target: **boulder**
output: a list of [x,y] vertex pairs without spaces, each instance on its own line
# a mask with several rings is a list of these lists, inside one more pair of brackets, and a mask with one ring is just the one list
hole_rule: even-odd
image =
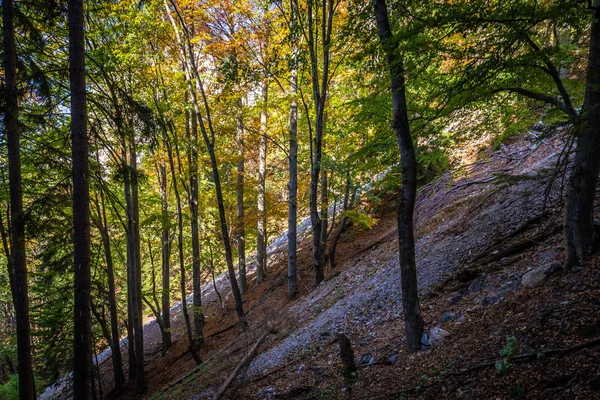
[[537,268],[530,271],[524,274],[521,280],[522,285],[529,288],[535,287],[543,281],[547,279],[557,266],[558,263],[550,263]]
[[438,327],[433,327],[429,332],[429,341],[430,341],[433,346],[443,338],[450,335],[450,332]]

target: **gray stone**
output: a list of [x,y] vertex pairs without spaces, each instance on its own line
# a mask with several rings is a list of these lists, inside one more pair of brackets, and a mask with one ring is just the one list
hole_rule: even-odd
[[452,297],[448,300],[448,304],[450,305],[454,305],[458,303],[463,297],[460,293],[458,293]]
[[450,335],[450,332],[438,327],[433,327],[429,332],[429,341],[430,341],[433,346],[443,338]]
[[374,362],[374,358],[373,354],[372,354],[368,352],[368,353],[363,354],[358,364],[359,365],[363,365],[370,364]]
[[467,290],[468,293],[474,293],[482,290],[484,286],[484,282],[485,283],[483,278],[478,278],[474,280],[473,280],[469,286]]
[[481,304],[485,306],[488,305],[492,305],[496,303],[497,301],[501,299],[501,297],[496,294],[490,294],[492,295],[487,295],[482,298],[481,303]]
[[427,335],[424,333],[423,332],[421,339],[421,344],[424,348],[428,348],[432,346],[432,344],[429,339]]
[[441,323],[445,323],[450,321],[454,319],[456,316],[457,315],[453,312],[447,312],[441,317],[440,321]]
[[555,269],[559,263],[550,263],[532,270],[523,275],[521,282],[523,286],[530,288],[534,287],[541,283],[542,281],[546,280]]

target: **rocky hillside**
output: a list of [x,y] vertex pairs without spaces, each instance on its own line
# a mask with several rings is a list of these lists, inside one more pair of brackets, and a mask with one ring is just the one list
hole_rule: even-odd
[[[403,353],[403,328],[395,214],[384,209],[377,217],[380,222],[369,231],[347,231],[338,250],[339,269],[328,271],[326,281],[314,289],[309,263],[310,244],[305,240],[300,251],[300,296],[290,303],[286,298],[286,262],[285,243],[279,243],[270,256],[268,280],[244,295],[251,331],[243,334],[238,330],[226,279],[221,278],[216,286],[224,302],[222,309],[215,290],[206,291],[208,340],[202,354],[204,363],[197,368],[188,351],[179,309],[175,307],[175,346],[166,357],[160,357],[160,332],[152,322],[146,328],[149,385],[148,399],[210,399],[256,342],[259,347],[226,390],[224,398],[288,399],[441,397],[462,399],[497,398],[600,398],[600,313],[600,271],[597,258],[577,272],[562,272],[560,176],[555,176],[555,166],[563,145],[558,135],[540,140],[534,131],[497,151],[481,154],[477,162],[449,172],[419,191],[416,214],[418,274],[429,349],[410,356]],[[343,380],[336,333],[343,333],[350,339],[359,371],[354,380]],[[110,362],[99,360],[104,394],[112,389]],[[131,387],[124,398],[134,397]]]

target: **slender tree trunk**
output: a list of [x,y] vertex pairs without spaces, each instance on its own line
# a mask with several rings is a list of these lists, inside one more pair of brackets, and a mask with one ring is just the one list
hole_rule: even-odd
[[329,220],[328,215],[329,202],[328,171],[323,169],[321,176],[321,201],[320,205],[321,209],[321,229],[320,238],[322,250],[321,253],[322,260],[321,258],[320,264],[324,267],[327,263],[327,255],[325,250],[328,237]]
[[164,328],[162,332],[163,351],[166,355],[172,344],[171,333],[170,302],[170,264],[171,246],[169,214],[168,209],[167,175],[165,165],[161,163],[159,166],[159,172],[158,176],[159,180],[161,199],[161,232],[162,276],[162,324]]
[[183,249],[183,216],[180,193],[178,188],[174,162],[173,153],[171,146],[168,142],[168,140],[165,136],[165,143],[167,147],[174,193],[176,198],[178,227],[178,249],[180,272],[180,287],[182,299],[182,307],[188,340],[190,344],[190,351],[197,365],[201,364],[201,360],[197,350],[187,305],[187,298],[185,284],[185,267]]
[[[332,270],[336,267],[336,263],[335,258],[337,245],[341,236],[345,229],[347,224],[348,218],[345,214],[341,220],[333,237],[331,241],[329,252],[329,262]],[[351,183],[350,174],[348,171],[346,174],[346,184],[344,196],[342,213],[348,211],[351,207],[350,193]]]
[[[325,249],[321,241],[322,223],[319,213],[318,188],[321,168],[324,127],[324,111],[327,98],[330,76],[329,68],[330,64],[330,40],[333,27],[333,17],[335,8],[333,0],[324,0],[318,1],[308,0],[306,18],[308,26],[307,40],[311,63],[311,76],[316,115],[315,120],[315,136],[312,145],[310,190],[309,195],[312,238],[312,265],[315,272],[315,281],[317,285],[324,280],[324,257]],[[319,68],[318,58],[320,54],[322,58],[322,68]],[[321,11],[321,15],[315,19],[315,14]],[[320,20],[320,33],[317,25]],[[318,51],[318,45],[322,47]]]
[[132,131],[129,138],[130,146],[130,158],[129,160],[132,208],[132,219],[134,263],[134,272],[132,277],[135,281],[134,324],[134,330],[135,348],[137,364],[136,381],[136,392],[140,394],[144,393],[146,389],[144,370],[143,322],[141,279],[141,241],[139,229],[139,207],[138,184],[137,157],[135,138]]
[[[202,136],[210,158],[219,214],[221,233],[224,246],[229,278],[234,299],[236,310],[242,329],[247,330],[248,326],[243,309],[242,300],[237,280],[233,263],[233,258],[226,217],[222,190],[217,161],[214,148],[215,138],[215,134],[210,113],[210,109],[194,59],[192,46],[187,28],[182,20],[180,21],[185,32],[185,43],[179,32],[178,26],[171,14],[169,3],[165,0],[164,3],[167,15],[175,33],[177,42],[180,47],[180,53],[184,62],[184,67],[187,79],[188,88],[194,109],[195,115],[201,128]],[[206,115],[207,124],[205,125],[200,108],[193,82],[194,78],[199,86]]]
[[374,0],[374,8],[378,31],[382,44],[387,56],[388,67],[390,71],[392,99],[394,118],[393,125],[400,150],[401,161],[402,181],[398,214],[399,258],[401,273],[402,298],[404,311],[407,346],[410,353],[417,351],[420,347],[423,325],[419,302],[417,282],[413,217],[416,193],[416,161],[415,152],[411,136],[406,103],[404,69],[402,57],[397,53],[397,46],[393,39],[386,6],[385,0]]
[[120,389],[125,382],[125,379],[123,370],[119,336],[117,307],[114,276],[114,266],[112,256],[104,199],[104,193],[100,189],[100,203],[98,206],[98,228],[100,232],[104,250],[106,264],[108,287],[108,298],[111,330],[110,339],[111,356],[113,363],[113,368],[115,388]]
[[[128,305],[128,352],[129,364],[128,368],[130,380],[137,379],[138,365],[141,361],[138,357],[136,346],[137,342],[137,288],[136,290],[137,283],[135,278],[136,274],[135,249],[134,219],[132,191],[131,184],[131,173],[128,161],[126,140],[124,131],[121,131],[121,159],[123,172],[124,190],[126,204],[127,216],[126,243],[127,241],[127,283]],[[117,120],[121,119],[117,110]]]
[[596,0],[590,36],[590,46],[588,59],[587,78],[584,104],[582,114],[585,118],[584,123],[578,135],[574,158],[567,187],[564,226],[564,236],[566,244],[566,265],[570,268],[578,265],[596,250],[597,244],[597,236],[594,230],[594,201],[600,170],[600,1]]
[[245,230],[244,211],[244,180],[245,168],[244,145],[243,114],[243,106],[241,97],[238,101],[238,111],[236,119],[237,124],[236,137],[236,142],[238,154],[237,163],[236,201],[237,205],[237,216],[236,237],[238,252],[238,267],[240,283],[240,292],[243,293],[247,291],[246,261],[245,250]]
[[[23,212],[20,151],[20,135],[16,67],[17,62],[14,27],[14,5],[12,0],[4,0],[2,4],[5,92],[5,105],[4,122],[8,144],[10,205],[11,214],[10,223],[11,250],[9,272],[13,279],[11,290],[16,314],[16,323],[19,387],[20,400],[36,399],[32,367],[28,289],[25,241],[25,216]],[[86,265],[85,252],[85,214],[77,214],[79,231],[83,234],[82,241],[83,247],[76,244],[77,255],[82,256],[74,260],[82,262],[81,269],[76,269],[76,301],[79,293],[83,302],[80,306],[84,319],[86,311],[84,307],[88,304],[87,315],[88,319],[76,324],[76,328],[85,338],[89,331],[89,295],[89,227],[87,231],[88,261]],[[83,143],[79,140],[76,144],[82,144],[87,149],[85,132],[85,91],[81,99],[78,85],[72,85],[71,90],[76,100],[76,105],[80,107],[73,110],[79,118],[72,124],[72,133],[80,139],[84,139]],[[77,11],[69,2],[69,19],[70,39],[80,42],[79,38],[75,34]],[[75,80],[83,79],[83,64],[77,69],[77,61],[83,61],[76,52],[77,46],[73,43],[71,71],[81,72]],[[75,342],[77,361],[86,356]],[[85,375],[79,375],[79,389],[85,388]],[[76,188],[78,197],[87,193],[85,186]],[[87,169],[79,170],[74,168],[74,172],[85,173]],[[78,205],[85,206],[84,202],[77,202]],[[78,178],[77,183],[81,184],[82,180]],[[81,43],[83,38],[83,33],[81,29]],[[85,195],[80,199],[85,201]],[[77,165],[83,167],[87,165]]]
[[258,192],[257,215],[257,249],[256,253],[257,271],[257,283],[261,283],[264,279],[266,274],[267,259],[266,248],[266,211],[265,188],[266,168],[267,146],[266,133],[267,135],[267,112],[268,90],[268,83],[265,78],[262,85],[262,100],[263,104],[260,119],[260,130],[261,134],[259,142],[258,169]]
[[[297,101],[298,81],[298,47],[296,43],[297,38],[295,34],[292,40],[292,65],[290,81],[290,94],[289,141],[289,180],[288,189],[289,193],[288,206],[288,299],[294,299],[297,289],[297,173],[298,151],[297,135],[298,123],[298,105]],[[291,15],[290,19],[292,32],[296,29],[296,25],[298,10],[296,0],[291,0]]]
[[[204,339],[203,333],[204,323],[204,315],[202,309],[201,278],[199,237],[198,220],[198,151],[197,118],[191,118],[190,171],[190,203],[191,219],[193,266],[193,309],[196,347],[199,349],[203,345]],[[187,113],[187,118],[189,118],[189,113]]]
[[82,0],[69,0],[68,7],[69,45],[71,104],[71,116],[73,195],[74,253],[74,343],[73,366],[73,391],[75,399],[90,399],[91,327],[90,294],[91,289],[90,278],[90,248],[88,146],[85,76],[84,15]]

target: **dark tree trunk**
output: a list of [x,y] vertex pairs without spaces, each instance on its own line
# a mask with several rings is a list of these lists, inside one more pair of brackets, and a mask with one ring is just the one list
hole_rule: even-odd
[[566,265],[570,268],[578,265],[596,250],[597,237],[594,231],[594,199],[600,171],[600,1],[596,0],[593,20],[591,26],[590,40],[585,97],[583,109],[584,123],[578,135],[574,158],[566,191],[566,200],[564,220],[564,236],[566,244]]
[[[323,0],[319,1],[309,0],[307,4],[307,21],[308,27],[306,37],[310,55],[312,88],[316,114],[315,119],[315,132],[314,143],[311,143],[311,173],[309,199],[312,236],[312,266],[315,272],[315,281],[317,285],[324,280],[324,260],[325,248],[321,240],[322,222],[319,213],[318,190],[321,167],[324,129],[324,112],[330,79],[330,40],[333,27],[333,18],[335,7],[333,0]],[[315,12],[322,14],[316,18],[321,24],[320,33],[315,21]],[[322,68],[319,68],[318,56],[322,55]],[[320,44],[321,50],[317,49]],[[320,39],[320,43],[315,42]]]
[[193,274],[193,310],[196,346],[199,350],[203,344],[204,338],[203,334],[204,322],[204,316],[202,310],[201,278],[200,261],[200,254],[198,220],[198,151],[197,118],[191,118],[190,157],[190,202],[191,220],[192,242],[192,250],[193,260],[192,264]]
[[134,270],[131,278],[135,280],[134,295],[134,315],[133,313],[135,348],[137,365],[136,378],[136,392],[140,394],[144,393],[146,389],[144,370],[143,322],[142,303],[141,276],[141,241],[139,229],[139,207],[138,184],[137,157],[135,138],[132,131],[129,138],[130,146],[129,164],[131,191],[132,233],[133,245],[132,249],[134,264]]
[[[138,381],[138,373],[140,363],[143,367],[143,356],[139,359],[139,336],[137,327],[139,319],[138,314],[137,299],[138,293],[137,289],[136,268],[136,248],[134,212],[132,188],[132,174],[128,160],[127,143],[123,129],[121,129],[121,159],[123,174],[125,201],[126,201],[127,219],[126,239],[127,243],[127,283],[128,305],[128,335],[129,379]],[[117,107],[117,120],[121,121],[119,109]]]
[[[17,64],[14,25],[14,5],[12,0],[4,0],[2,6],[5,90],[5,107],[4,122],[8,144],[10,208],[11,212],[10,225],[11,249],[9,268],[9,278],[12,274],[12,293],[16,316],[17,349],[20,399],[36,399],[32,367],[27,272],[25,242],[25,218],[22,202],[20,146],[20,134],[16,68]],[[78,324],[75,317],[76,328],[89,339],[89,303],[89,273],[89,227],[87,245],[88,243],[87,264],[85,257],[85,247],[76,247],[79,252],[75,254],[83,257],[75,258],[76,266],[78,261],[83,262],[82,269],[76,269],[76,293],[81,295],[83,316],[85,319],[85,307],[88,303],[87,318]],[[85,131],[85,91],[80,98],[79,86],[72,87],[72,94],[76,95],[78,108],[73,110],[79,117],[72,127],[73,136],[84,136],[82,146],[87,150]],[[80,42],[75,32],[77,11],[69,2],[69,24],[71,39]],[[82,72],[75,81],[83,78],[83,64],[77,69],[77,61],[82,61],[83,49],[81,49],[81,58],[76,52],[77,46],[73,43],[71,71]],[[77,215],[82,223],[76,226],[82,228],[79,232],[85,234],[85,214]],[[75,342],[77,360],[81,360],[85,355]],[[77,196],[87,193],[86,187],[78,187]],[[74,168],[73,172],[83,173],[87,171]],[[77,201],[77,205],[85,206],[84,202]],[[82,379],[85,383],[85,375],[78,375]],[[82,184],[82,179],[77,179],[78,184]],[[83,39],[83,33],[81,28],[81,44]],[[89,356],[86,361],[89,369]],[[83,236],[83,242],[87,242]],[[85,388],[84,384],[79,388]],[[87,165],[77,165],[83,167]]]
[[357,370],[354,357],[354,353],[352,348],[351,343],[347,336],[341,333],[337,333],[337,339],[339,343],[340,351],[340,356],[343,367],[342,374],[345,380],[351,380],[355,378]]
[[108,298],[110,318],[110,338],[109,343],[112,355],[114,379],[116,389],[121,388],[125,381],[122,365],[122,360],[120,348],[120,339],[118,327],[118,319],[114,275],[114,266],[112,256],[104,199],[104,193],[100,189],[100,204],[98,204],[98,229],[100,232],[105,256],[108,286]]
[[180,288],[182,299],[182,310],[186,327],[187,334],[190,345],[190,351],[197,365],[201,364],[201,360],[196,347],[196,342],[194,338],[192,327],[188,310],[187,299],[185,284],[185,267],[183,249],[183,216],[181,200],[176,175],[172,148],[165,133],[164,141],[167,148],[173,186],[176,200],[177,210],[178,232],[178,251],[180,271]]
[[245,169],[244,142],[243,117],[242,112],[243,106],[241,97],[238,101],[238,111],[236,119],[237,124],[236,137],[237,153],[238,151],[237,166],[236,197],[237,209],[237,224],[235,234],[238,251],[238,270],[240,282],[240,292],[243,293],[247,291],[246,261],[245,248],[244,193],[244,179]]
[[[289,142],[289,182],[288,189],[289,193],[288,206],[288,299],[292,299],[296,296],[297,286],[297,179],[298,145],[297,141],[298,119],[298,104],[297,100],[298,82],[298,47],[296,43],[297,38],[295,34],[292,40],[292,67],[290,81],[290,97]],[[298,9],[296,0],[291,0],[291,30],[295,33],[297,17]]]
[[393,125],[400,150],[402,178],[402,186],[399,203],[398,214],[399,256],[401,272],[402,297],[404,312],[408,351],[412,353],[420,348],[421,338],[423,331],[423,320],[421,316],[418,293],[416,267],[413,217],[416,193],[416,161],[415,152],[410,131],[405,92],[404,68],[402,58],[397,52],[397,45],[394,41],[389,21],[385,0],[374,0],[374,8],[378,31],[386,55],[391,78],[391,88],[394,118]]
[[321,258],[320,264],[324,267],[327,263],[327,255],[325,250],[328,237],[328,229],[329,219],[328,215],[329,201],[328,175],[328,171],[323,169],[321,176],[321,235],[321,246],[323,249],[321,253]]
[[75,399],[90,399],[90,387],[91,339],[90,282],[90,246],[88,148],[86,100],[85,75],[84,20],[83,0],[69,0],[68,11],[71,106],[71,123],[72,151],[74,248],[74,340],[73,369],[73,391]]
[[265,79],[262,85],[262,107],[260,119],[260,133],[258,161],[258,181],[257,216],[257,248],[256,252],[257,274],[257,283],[260,284],[265,278],[267,262],[266,245],[267,234],[266,229],[266,210],[265,187],[266,170],[267,142],[266,136],[267,132],[267,112],[268,90],[268,81]]
[[[332,239],[329,251],[329,263],[332,270],[336,267],[336,263],[335,258],[337,245],[340,239],[343,232],[345,231],[348,220],[348,217],[344,215],[342,218]],[[342,213],[343,213],[351,209],[350,191],[351,187],[351,181],[349,172],[347,172],[346,177],[346,184],[344,196]]]
[[170,264],[171,246],[169,214],[168,209],[167,174],[166,169],[164,164],[160,164],[158,177],[159,181],[161,197],[161,239],[162,271],[162,323],[163,329],[162,333],[163,353],[167,353],[172,344],[171,331],[170,304]]

